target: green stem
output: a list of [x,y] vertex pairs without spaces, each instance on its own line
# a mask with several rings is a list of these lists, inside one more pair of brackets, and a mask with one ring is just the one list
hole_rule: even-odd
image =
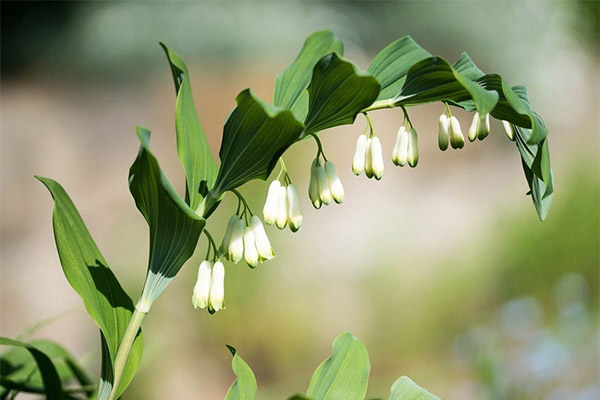
[[364,113],[371,111],[382,109],[390,108],[394,108],[396,106],[395,101],[397,100],[393,99],[388,99],[386,100],[382,100],[374,102],[372,105],[362,110],[361,112]]
[[113,386],[110,394],[108,400],[115,400],[117,395],[117,391],[128,359],[131,348],[146,315],[146,313],[140,311],[136,308],[133,313],[128,325],[123,336],[115,358],[113,375],[114,373]]
[[236,189],[231,189],[231,190],[243,203],[245,207],[245,211],[246,209],[250,214],[251,217],[253,214],[247,202],[241,193]]
[[317,144],[318,148],[317,154],[317,158],[320,156],[318,155],[322,155],[325,161],[327,161],[327,159],[323,151],[322,144],[319,137],[314,133],[309,133],[315,140]]

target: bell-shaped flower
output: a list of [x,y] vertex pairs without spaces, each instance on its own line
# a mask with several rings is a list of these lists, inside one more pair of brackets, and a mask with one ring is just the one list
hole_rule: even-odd
[[259,260],[269,260],[274,258],[274,253],[271,245],[262,223],[260,219],[256,216],[252,216],[250,220],[250,226],[254,234],[255,240],[256,249],[258,253]]
[[317,173],[317,159],[315,159],[311,166],[311,172],[309,186],[309,197],[313,206],[317,209],[321,208],[322,203],[320,198],[318,182]]
[[287,226],[288,220],[288,210],[287,191],[285,186],[279,187],[277,196],[278,198],[278,204],[276,220],[276,225],[279,229],[283,229]]
[[209,298],[211,283],[211,275],[213,264],[209,261],[205,260],[201,262],[198,270],[198,274],[197,281],[193,289],[192,303],[195,308],[206,308],[209,303]]
[[374,173],[373,174],[372,155],[371,148],[372,142],[372,138],[369,137],[367,140],[365,153],[365,157],[364,170],[365,174],[369,179],[373,177]]
[[416,167],[418,163],[419,157],[418,141],[418,137],[417,133],[415,129],[411,127],[409,131],[408,150],[408,155],[407,160],[410,167]]
[[381,179],[384,171],[384,167],[383,154],[381,144],[379,139],[377,136],[373,136],[371,139],[370,149],[369,147],[371,158],[371,168],[374,176],[377,180]]
[[444,151],[448,148],[449,142],[449,126],[450,122],[446,114],[442,114],[439,119],[438,141],[438,145],[440,150]]
[[300,227],[303,221],[303,217],[300,209],[299,200],[299,196],[297,188],[293,184],[289,184],[287,187],[288,216],[289,225],[292,232],[296,232]]
[[233,228],[236,222],[240,218],[236,215],[233,215],[230,219],[227,226],[226,231],[224,236],[220,247],[219,252],[227,254],[230,244],[232,236]]
[[343,202],[345,195],[343,186],[337,172],[335,165],[331,161],[326,161],[324,165],[325,172],[326,176],[328,182],[331,195],[334,201],[339,204]]
[[468,138],[470,142],[472,142],[477,138],[477,134],[479,122],[479,113],[475,111],[472,122],[468,131]]
[[225,271],[223,263],[217,260],[213,267],[211,278],[209,300],[208,309],[211,314],[225,308],[224,303],[224,283]]
[[477,137],[480,141],[481,140],[485,139],[488,135],[490,131],[490,119],[489,114],[485,114],[485,116],[479,116],[477,127]]
[[365,158],[367,151],[367,145],[368,139],[366,135],[363,134],[359,136],[356,145],[356,149],[354,154],[352,167],[353,173],[357,176],[361,174],[365,171]]
[[228,259],[233,262],[236,263],[242,259],[244,251],[244,244],[243,240],[244,228],[245,224],[244,224],[243,220],[236,216],[236,220],[232,228],[231,239],[229,243],[228,250]]
[[263,210],[263,218],[266,224],[271,225],[275,223],[277,215],[278,207],[278,203],[279,197],[278,195],[281,184],[279,180],[274,180],[269,187],[267,196]]
[[317,181],[318,183],[319,197],[323,205],[328,205],[331,203],[332,197],[327,178],[324,168],[321,165],[317,164],[315,169]]
[[502,123],[507,136],[511,141],[514,141],[515,140],[514,133],[514,129],[511,123],[507,121],[503,120],[502,119]]
[[450,119],[449,131],[450,139],[450,143],[453,149],[460,149],[464,147],[465,140],[458,120],[456,117],[452,116]]
[[246,262],[250,267],[255,268],[258,264],[259,258],[254,231],[250,225],[244,229],[243,237],[244,251],[244,258]]
[[409,138],[408,132],[405,125],[402,125],[399,129],[396,138],[392,154],[392,160],[394,164],[398,166],[402,166],[406,165],[408,158],[408,146]]

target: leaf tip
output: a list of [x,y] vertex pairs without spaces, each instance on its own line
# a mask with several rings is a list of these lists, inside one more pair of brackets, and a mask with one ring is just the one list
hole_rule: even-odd
[[233,356],[235,356],[237,352],[236,348],[230,345],[227,344],[225,345],[227,349],[231,352]]

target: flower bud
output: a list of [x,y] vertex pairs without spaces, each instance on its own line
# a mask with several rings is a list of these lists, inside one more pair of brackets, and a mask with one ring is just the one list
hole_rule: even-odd
[[325,172],[331,194],[334,201],[339,204],[343,202],[345,195],[343,186],[340,179],[338,175],[334,164],[330,161],[326,161],[324,165]]
[[490,125],[489,114],[487,114],[483,117],[480,117],[478,122],[477,129],[477,136],[479,140],[483,140],[484,139],[488,136],[490,129]]
[[317,164],[316,166],[317,160],[315,159],[311,166],[311,173],[309,185],[309,197],[315,209],[319,209],[322,205],[319,194],[318,181],[316,172]]
[[233,228],[236,222],[240,218],[236,215],[233,215],[230,219],[227,226],[226,231],[224,236],[219,250],[221,253],[225,253],[229,251],[228,250],[231,241]]
[[370,150],[371,156],[371,164],[373,175],[377,180],[381,180],[384,170],[384,165],[382,149],[380,141],[378,137],[374,136],[371,140]]
[[358,140],[357,140],[355,153],[353,159],[352,169],[354,174],[358,176],[365,170],[365,157],[367,150],[367,136],[363,134],[359,136]]
[[417,166],[419,158],[418,140],[418,136],[416,131],[414,128],[410,128],[409,132],[408,149],[408,164],[413,168]]
[[283,229],[287,226],[288,218],[288,209],[287,192],[285,186],[281,186],[278,190],[278,204],[276,221],[276,225],[279,229]]
[[211,283],[212,262],[205,260],[201,262],[198,270],[198,274],[197,281],[193,289],[192,303],[195,308],[206,308],[209,302],[209,298]]
[[505,131],[508,138],[513,141],[515,140],[514,135],[514,129],[511,123],[507,121],[503,120],[502,119],[502,123]]
[[477,137],[479,122],[479,113],[475,111],[472,122],[468,131],[468,138],[470,142],[473,142]]
[[208,309],[211,314],[225,308],[224,305],[224,281],[225,271],[223,263],[218,261],[214,264],[212,272],[210,288],[209,301]]
[[407,157],[406,159],[408,144],[408,133],[405,125],[402,125],[399,129],[397,134],[396,139],[393,150],[392,156],[392,160],[394,164],[398,166],[402,166],[406,164]]
[[255,235],[253,229],[249,226],[244,229],[243,239],[244,249],[244,257],[246,262],[251,268],[255,268],[258,264],[258,253],[256,243]]
[[440,150],[444,151],[448,148],[449,140],[449,120],[446,114],[442,114],[439,119],[438,143]]
[[244,251],[243,235],[244,231],[244,223],[241,218],[236,216],[236,220],[234,224],[232,229],[231,240],[229,244],[228,251],[228,256],[229,260],[235,263],[239,262],[242,258]]
[[365,149],[365,159],[364,170],[365,174],[368,178],[372,178],[373,176],[372,155],[371,148],[372,142],[372,138],[368,137]]
[[264,228],[263,224],[257,216],[252,216],[250,222],[250,226],[254,234],[255,238],[256,249],[260,260],[269,260],[274,258],[274,254],[269,240]]
[[274,180],[269,187],[267,196],[263,210],[263,218],[266,224],[272,225],[275,221],[277,216],[278,204],[278,192],[281,185],[279,180]]
[[299,197],[297,188],[292,184],[287,185],[287,198],[289,207],[288,212],[289,225],[292,232],[296,232],[300,227],[302,223],[303,219],[299,204]]
[[318,184],[319,196],[321,202],[325,205],[330,205],[332,198],[324,168],[317,164],[316,171],[316,175]]
[[461,130],[460,124],[456,117],[452,116],[450,119],[449,133],[450,135],[450,143],[453,149],[460,149],[464,147],[465,140],[463,134]]

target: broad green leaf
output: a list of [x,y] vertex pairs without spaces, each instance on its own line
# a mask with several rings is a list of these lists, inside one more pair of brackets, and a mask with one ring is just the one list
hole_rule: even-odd
[[[63,399],[62,385],[55,367],[49,357],[33,345],[25,343],[4,337],[0,337],[0,345],[19,347],[27,349],[35,361],[40,372],[42,378],[45,395],[48,400],[59,400]],[[5,371],[3,370],[1,375],[5,375]]]
[[253,95],[250,89],[245,89],[236,98],[237,106],[232,112],[226,122],[220,151],[221,166],[215,186],[215,192],[220,194],[237,187],[253,179],[266,179],[285,150],[299,138],[303,128],[302,124],[295,119],[291,111],[268,105]]
[[193,98],[188,69],[182,58],[176,53],[168,48],[165,44],[161,43],[169,62],[173,76],[177,95],[175,116],[178,154],[186,175],[186,201],[192,209],[196,209],[203,197],[213,185],[217,174],[218,168],[211,152],[207,139],[201,126]]
[[233,356],[232,365],[232,369],[237,378],[228,390],[225,400],[255,400],[257,396],[257,383],[253,372],[246,362],[238,355],[236,350],[234,347],[227,345],[227,347],[231,352]]
[[453,69],[464,77],[471,80],[476,80],[483,76],[484,72],[480,70],[466,52],[463,52],[459,58],[456,62],[451,65]]
[[188,259],[192,256],[206,221],[202,218],[183,201],[161,170],[157,160],[150,150],[150,131],[144,128],[137,127],[136,132],[141,144],[138,155],[129,172],[129,187],[137,207],[149,225],[150,237],[150,250],[148,272],[142,296],[141,303],[149,307],[168,285]]
[[[112,379],[112,368],[118,347],[133,312],[133,302],[121,286],[94,242],[74,204],[60,184],[49,178],[37,177],[49,190],[54,200],[53,223],[56,245],[63,270],[69,283],[82,299],[86,309],[101,331],[101,341],[106,347],[106,355],[103,359],[102,373],[99,391],[110,390]],[[143,345],[141,333],[139,333],[135,340],[127,363],[124,370],[118,393],[123,392],[135,374],[141,358]]]
[[292,110],[295,116],[299,121],[303,121],[308,111],[308,95],[306,89],[311,79],[313,69],[318,61],[326,55],[334,52],[343,56],[343,44],[331,31],[325,30],[314,32],[308,36],[299,54],[293,63],[289,66],[276,77],[273,101],[273,105],[286,109]]
[[467,100],[472,100],[477,110],[482,114],[490,113],[495,107],[499,97],[498,93],[493,90],[488,90],[478,83],[467,78],[458,72],[443,59],[438,57],[430,57],[419,62],[411,67],[407,75],[406,80],[396,101],[396,105],[410,106],[437,101],[449,101],[455,103]]
[[366,393],[370,369],[370,365],[366,347],[355,337],[348,332],[339,336],[333,343],[333,354],[318,367],[311,379],[307,392],[307,397],[313,400],[336,400],[340,399],[351,400],[363,400]]
[[413,381],[409,377],[404,376],[397,379],[391,388],[390,400],[440,400],[438,397],[430,393],[424,389],[420,387]]
[[406,36],[391,43],[375,56],[370,65],[367,71],[369,73],[377,79],[381,86],[377,100],[391,99],[398,95],[405,80],[409,68],[417,62],[432,56],[431,54],[418,45],[410,36]]
[[305,124],[305,133],[312,133],[343,124],[352,124],[357,114],[373,103],[379,94],[380,86],[376,79],[371,75],[359,71],[354,64],[332,53],[319,60],[314,69],[312,79],[308,88],[309,98],[309,109]]

